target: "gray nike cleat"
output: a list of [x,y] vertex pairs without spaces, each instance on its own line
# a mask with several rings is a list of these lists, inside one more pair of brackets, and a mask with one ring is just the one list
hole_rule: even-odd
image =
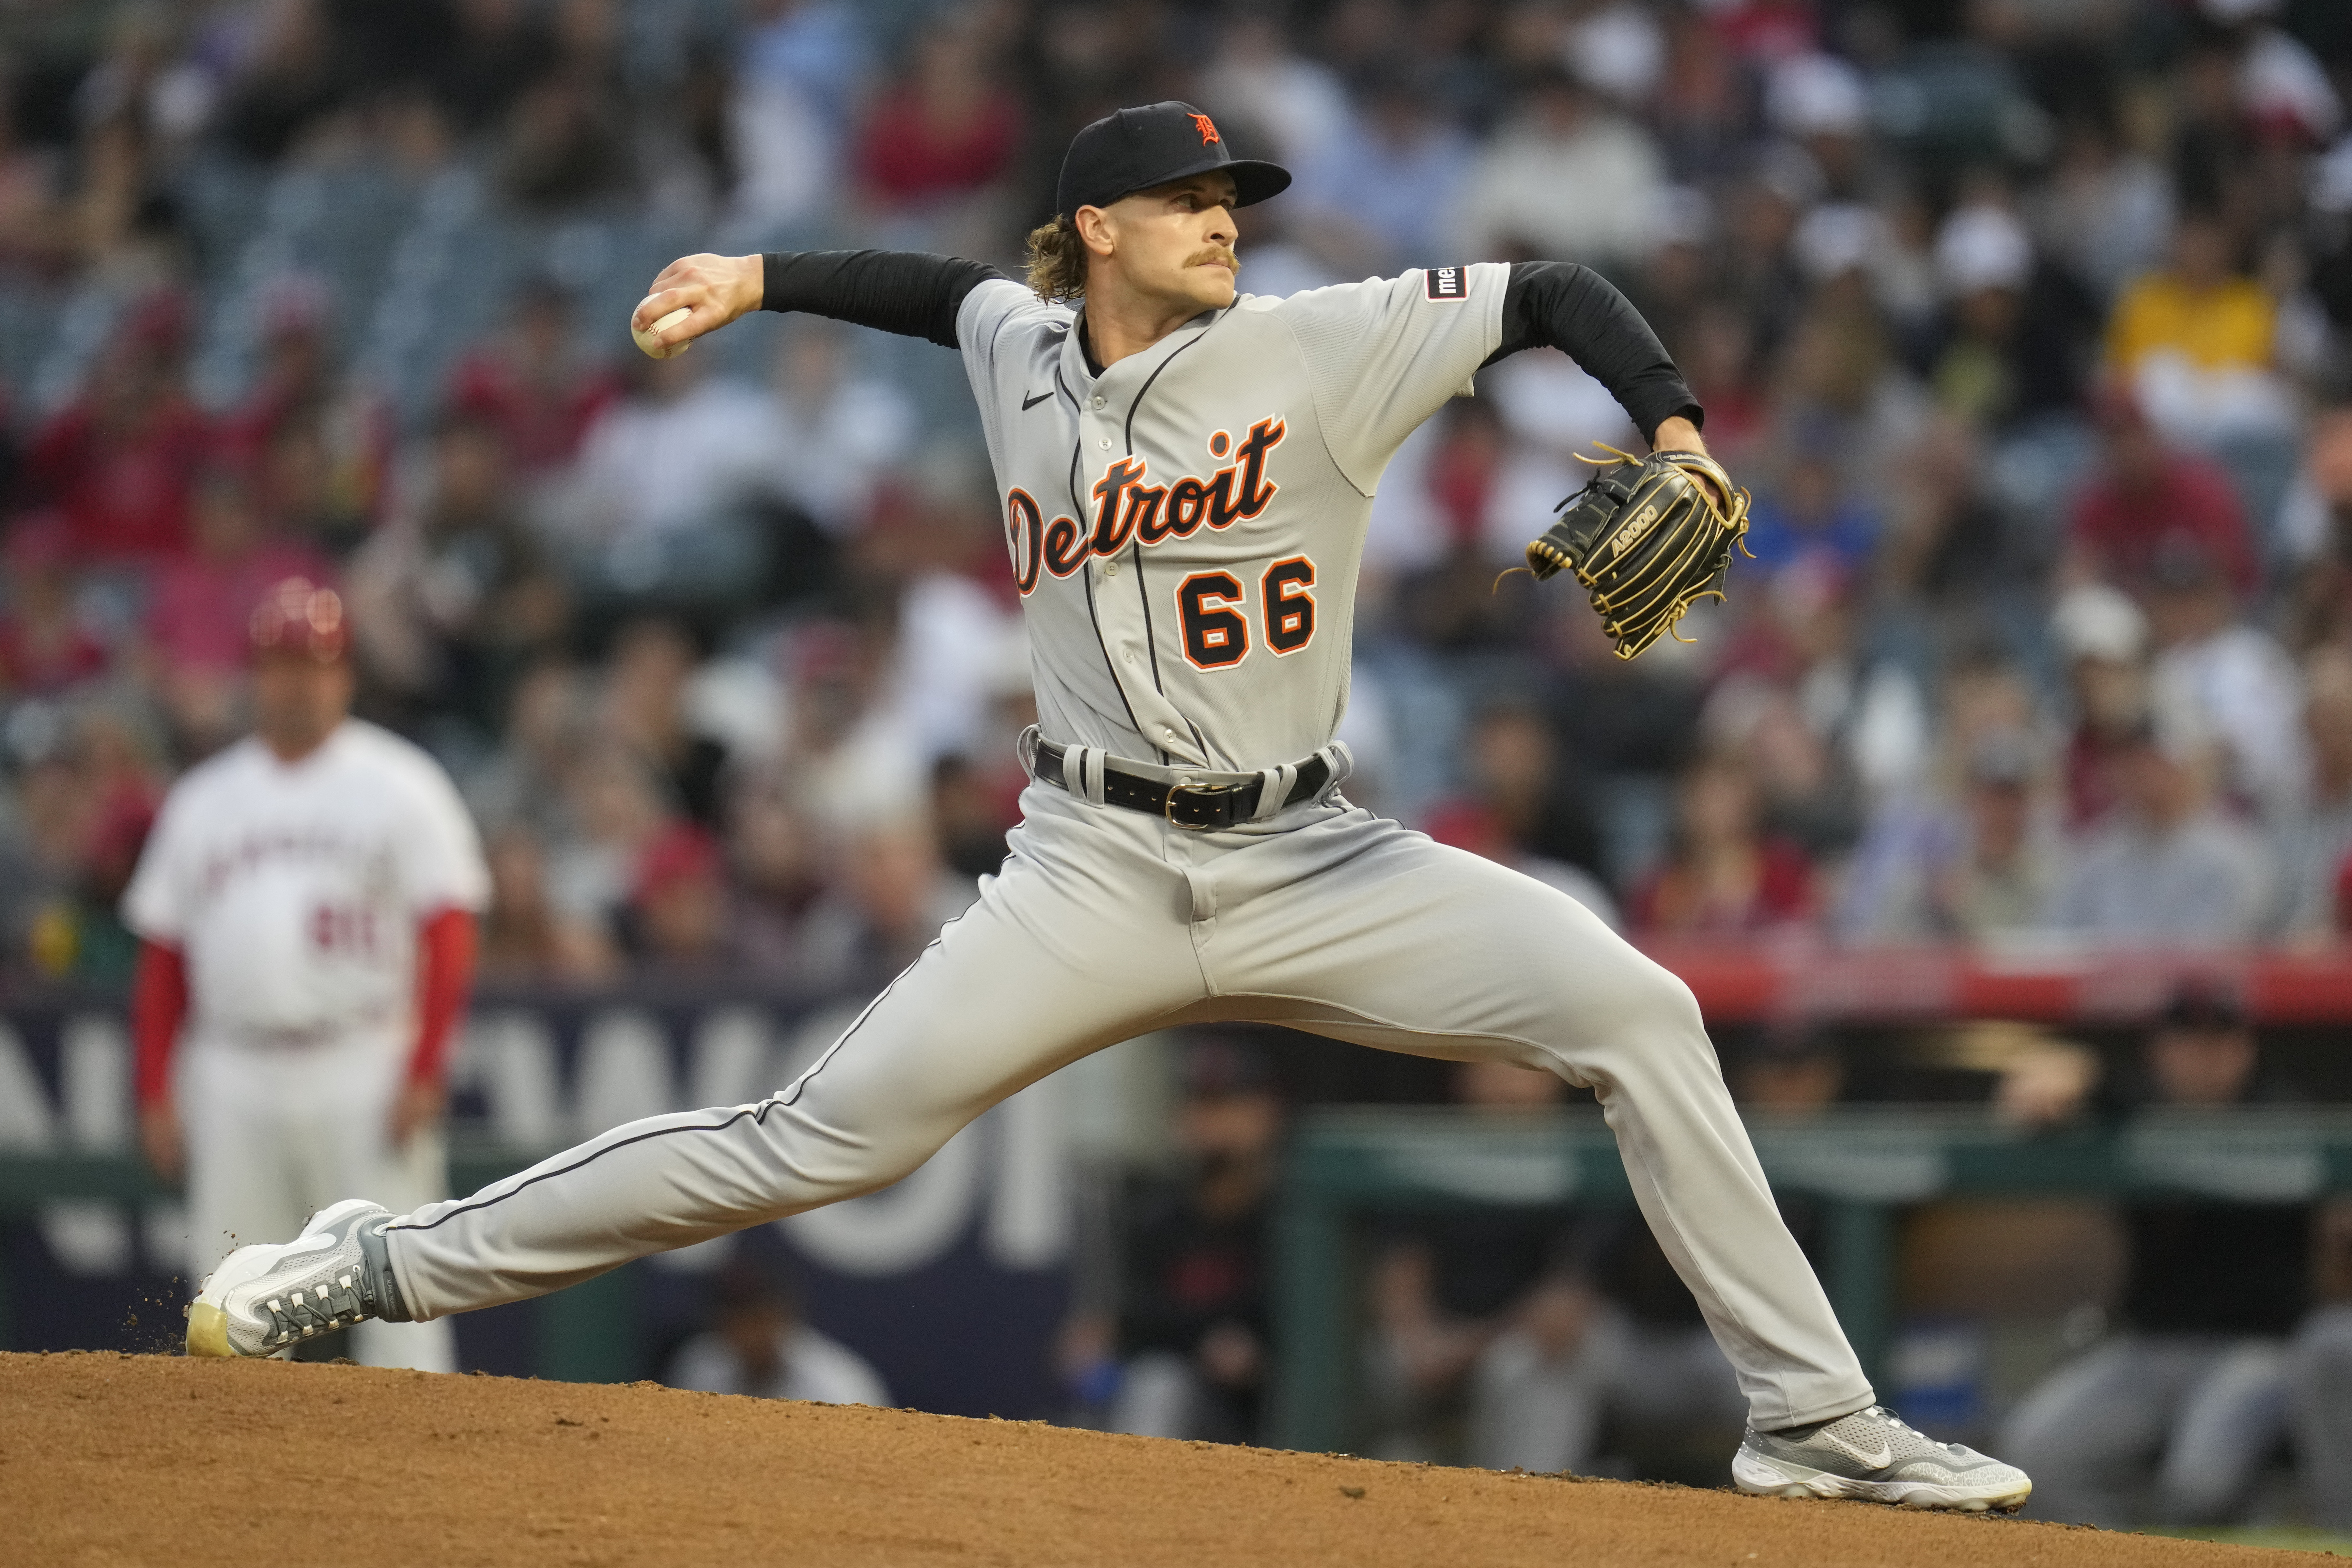
[[187,1314],[186,1352],[202,1357],[263,1357],[272,1355],[299,1342],[370,1319],[400,1321],[409,1318],[388,1263],[381,1231],[393,1215],[380,1205],[350,1198],[316,1213],[298,1237],[289,1243],[250,1245],[235,1249],[205,1279]]
[[1958,1444],[1937,1444],[1904,1424],[1890,1410],[1875,1405],[1826,1423],[1773,1432],[1748,1431],[1731,1465],[1735,1482],[1740,1491],[1759,1495],[1855,1499],[1917,1509],[2013,1512],[2024,1504],[2032,1489],[2026,1473]]

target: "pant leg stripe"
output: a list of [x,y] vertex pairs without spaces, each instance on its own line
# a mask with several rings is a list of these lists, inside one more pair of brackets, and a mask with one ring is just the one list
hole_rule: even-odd
[[462,1204],[422,1225],[395,1220],[389,1228],[424,1230],[435,1228],[459,1215],[486,1209],[541,1182],[576,1172],[608,1152],[658,1137],[678,1133],[725,1131],[747,1117],[762,1125],[768,1110],[780,1104],[788,1108],[796,1103],[801,1090],[827,1065],[896,987],[944,938],[946,930],[963,918],[961,913],[944,924],[940,933],[885,987],[817,1062],[784,1090],[766,1098],[755,1106],[737,1110],[721,1121],[712,1125],[661,1128],[598,1147],[569,1165],[527,1177],[503,1192]]

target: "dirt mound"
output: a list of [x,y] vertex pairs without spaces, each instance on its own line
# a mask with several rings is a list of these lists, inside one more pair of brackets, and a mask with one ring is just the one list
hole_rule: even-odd
[[0,1556],[25,1564],[392,1562],[439,1564],[719,1563],[832,1564],[1767,1564],[2250,1565],[2331,1560],[2005,1521],[1918,1515],[1860,1504],[1784,1501],[1678,1488],[1525,1477],[1108,1436],[1011,1423],[617,1387],[304,1364],[77,1354],[0,1356]]

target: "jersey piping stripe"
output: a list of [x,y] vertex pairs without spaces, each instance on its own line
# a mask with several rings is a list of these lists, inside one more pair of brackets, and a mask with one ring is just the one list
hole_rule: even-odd
[[1156,635],[1145,578],[1145,564],[1139,539],[1130,542],[1132,567],[1146,627],[1147,650],[1155,688],[1164,695],[1164,688],[1157,658]]
[[[1132,563],[1136,585],[1146,626],[1147,647],[1155,689],[1164,694],[1165,689],[1157,657],[1156,635],[1145,574],[1140,537],[1131,542]],[[1125,456],[1134,456],[1132,429],[1135,416],[1150,387],[1172,360],[1205,336],[1205,331],[1180,347],[1155,368],[1131,403],[1124,426]],[[1202,740],[1197,728],[1187,716],[1187,727],[1192,730],[1197,742]],[[1202,742],[1203,754],[1208,754],[1206,745]]]
[[1205,338],[1208,329],[1204,329],[1170,353],[1151,373],[1139,390],[1130,405],[1125,423],[1124,433],[1126,454],[1131,456],[1133,452],[1132,426],[1142,402],[1158,378],[1176,358]]
[[[1115,690],[1118,693],[1131,729],[1141,739],[1145,732],[1118,679],[1115,664],[1103,639],[1093,597],[1091,560],[1080,568],[1090,618]],[[1073,515],[1083,519],[1087,512],[1078,495],[1077,481],[1083,458],[1083,435],[1074,440],[1067,486],[1073,506]],[[1077,398],[1066,384],[1058,361],[1053,367],[1054,383],[1071,405],[1075,416],[1081,412]],[[1075,321],[1061,334],[1066,342],[1069,331],[1075,330]],[[1160,760],[1165,763],[1168,753],[1154,748]]]
[[[1092,558],[1082,563],[1077,574],[1083,583],[1087,605],[1098,648],[1104,658],[1107,671],[1125,710],[1131,730],[1148,745],[1151,745],[1118,676],[1115,661],[1103,637],[1094,595]],[[1076,517],[1084,518],[1087,510],[1078,498],[1077,483],[1083,455],[1083,437],[1074,441],[1067,484]],[[1168,754],[1154,745],[1159,759],[1164,763]],[[1058,365],[1055,379],[1060,380]]]
[[[1205,338],[1213,322],[1169,354],[1150,374],[1131,403],[1124,426],[1125,455],[1133,456],[1132,425],[1143,400],[1158,378],[1177,357]],[[1165,694],[1157,658],[1156,638],[1143,570],[1140,540],[1135,542],[1135,571],[1137,588],[1143,609],[1155,689]],[[1182,716],[1193,741],[1204,756],[1213,759],[1219,754],[1197,722],[1188,714]],[[1163,762],[1168,754],[1162,747],[1161,753]]]
[[909,964],[901,970],[818,1060],[790,1085],[751,1107],[737,1109],[718,1123],[660,1128],[600,1146],[567,1166],[524,1178],[509,1189],[477,1202],[463,1203],[424,1225],[393,1223],[388,1228],[421,1231],[434,1229],[462,1214],[483,1211],[514,1196],[538,1183],[577,1172],[609,1152],[656,1138],[679,1133],[725,1131],[747,1118],[762,1126],[766,1113],[775,1106],[793,1107],[805,1086],[823,1070],[907,975],[943,942],[947,930],[961,921],[963,912],[944,923],[940,931]]
[[996,353],[996,344],[1007,324],[1013,319],[1013,313],[1008,311],[1000,318],[991,335],[991,342],[988,352],[988,360],[992,363]]

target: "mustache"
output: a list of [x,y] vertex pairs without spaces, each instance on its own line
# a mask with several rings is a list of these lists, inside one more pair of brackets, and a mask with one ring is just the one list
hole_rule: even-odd
[[1185,265],[1189,267],[1214,262],[1223,264],[1238,275],[1241,265],[1236,255],[1230,247],[1211,245],[1189,257]]

